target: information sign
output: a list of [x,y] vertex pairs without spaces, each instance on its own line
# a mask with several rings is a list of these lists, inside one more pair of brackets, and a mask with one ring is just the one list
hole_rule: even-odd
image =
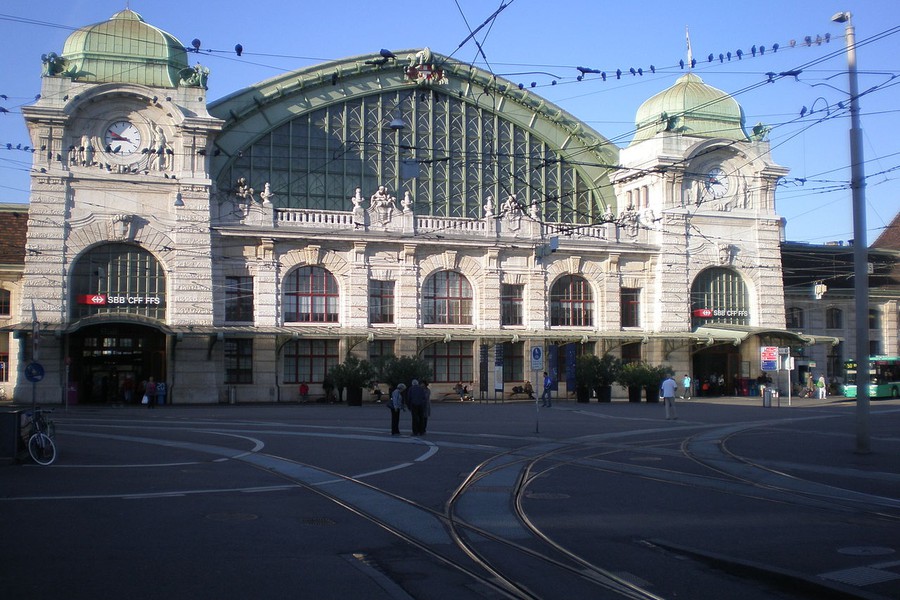
[[760,348],[760,367],[762,371],[778,371],[779,348],[776,346],[764,346]]
[[531,349],[531,370],[536,371],[542,371],[544,362],[543,357],[543,346],[533,346]]

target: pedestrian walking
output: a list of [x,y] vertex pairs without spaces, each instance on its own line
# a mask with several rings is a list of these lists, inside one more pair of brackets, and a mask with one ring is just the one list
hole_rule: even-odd
[[677,384],[674,378],[670,375],[661,383],[660,393],[662,396],[664,401],[666,418],[668,420],[677,418],[675,407],[675,396],[677,388]]
[[418,380],[413,379],[408,392],[408,404],[410,409],[412,420],[412,436],[422,436],[425,432],[425,425],[427,401],[427,394],[426,389],[419,384]]
[[400,412],[404,410],[402,393],[406,390],[406,385],[400,382],[391,394],[388,406],[391,412],[391,435],[400,435],[399,424],[400,416]]
[[826,384],[824,375],[820,375],[817,381],[816,385],[818,393],[818,399],[822,400],[826,399]]
[[687,374],[685,374],[682,381],[683,390],[683,394],[680,399],[687,400],[691,399],[691,389],[692,382],[691,377]]
[[541,398],[542,406],[547,407],[551,407],[552,401],[552,391],[553,381],[547,372],[543,372],[543,392]]
[[157,389],[157,385],[152,376],[146,381],[144,388],[144,395],[142,399],[142,403],[147,405],[147,407],[152,409],[156,403]]
[[426,399],[424,421],[422,431],[423,435],[427,430],[427,426],[431,413],[431,391],[428,382],[422,380],[421,385],[424,388]]

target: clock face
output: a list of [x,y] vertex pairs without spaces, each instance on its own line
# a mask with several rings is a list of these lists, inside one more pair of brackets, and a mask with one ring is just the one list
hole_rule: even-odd
[[116,155],[127,156],[137,152],[141,146],[142,140],[140,130],[132,123],[128,121],[122,120],[114,122],[107,127],[104,136],[104,141],[106,148]]
[[707,174],[703,183],[704,187],[705,195],[712,198],[721,198],[727,194],[729,187],[729,181],[727,175],[722,169],[717,167],[710,170]]

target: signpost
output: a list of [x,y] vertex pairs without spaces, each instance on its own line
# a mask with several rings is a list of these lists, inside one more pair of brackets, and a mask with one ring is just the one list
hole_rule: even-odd
[[[537,372],[536,376],[538,383],[537,390],[541,390],[542,379],[541,379],[539,374],[543,371],[544,357],[543,346],[538,346],[536,345],[531,347],[531,370]],[[535,393],[536,421],[535,433],[539,433],[539,404],[537,400],[541,394]]]

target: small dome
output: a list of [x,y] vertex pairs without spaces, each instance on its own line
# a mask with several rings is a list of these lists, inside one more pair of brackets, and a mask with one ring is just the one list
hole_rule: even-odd
[[179,80],[179,71],[187,67],[187,56],[184,46],[173,36],[149,24],[136,12],[126,9],[115,14],[107,21],[80,28],[68,37],[64,45],[62,57],[67,60],[73,79],[77,81],[100,83],[131,83],[157,87],[177,87]]
[[722,138],[745,142],[748,138],[743,126],[743,113],[737,101],[723,91],[703,83],[702,79],[693,73],[687,73],[678,79],[674,85],[645,101],[637,111],[636,120],[637,131],[631,145],[646,140],[663,131],[671,131],[685,135],[709,138]]

